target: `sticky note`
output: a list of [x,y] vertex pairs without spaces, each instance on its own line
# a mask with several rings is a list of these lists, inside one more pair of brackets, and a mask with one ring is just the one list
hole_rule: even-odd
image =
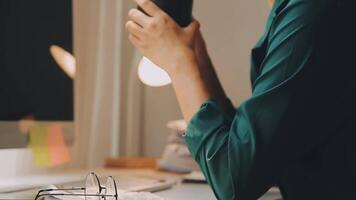
[[53,124],[49,125],[48,130],[48,145],[49,149],[50,163],[53,165],[58,165],[66,163],[70,161],[70,154],[67,146],[66,146],[63,134],[63,128],[61,124],[57,123],[58,124]]
[[48,140],[48,131],[46,126],[37,125],[33,125],[29,130],[29,134],[30,138],[29,146],[32,150],[33,163],[37,166],[42,167],[46,167],[51,166],[49,151]]

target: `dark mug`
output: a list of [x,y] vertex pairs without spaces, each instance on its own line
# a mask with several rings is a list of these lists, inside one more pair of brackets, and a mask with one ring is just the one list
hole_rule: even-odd
[[185,27],[189,25],[191,23],[192,19],[193,0],[152,0],[154,3],[164,11],[178,23],[181,27]]

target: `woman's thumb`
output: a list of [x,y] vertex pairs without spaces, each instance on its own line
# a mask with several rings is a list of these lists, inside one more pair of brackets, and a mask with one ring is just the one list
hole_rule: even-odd
[[200,23],[196,20],[193,18],[192,22],[185,28],[188,32],[194,32],[198,30],[199,30],[200,26]]

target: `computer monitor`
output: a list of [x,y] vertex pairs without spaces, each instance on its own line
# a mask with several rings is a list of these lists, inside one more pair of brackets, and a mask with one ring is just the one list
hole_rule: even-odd
[[74,114],[73,110],[74,106],[73,79],[66,74],[57,64],[50,53],[50,45],[57,45],[70,52],[73,52],[72,4],[72,0],[37,0],[33,1],[19,0],[1,0],[0,3],[0,149],[28,148],[30,140],[30,127],[34,124],[41,126],[48,126],[52,124],[57,124],[61,126],[66,146],[72,144],[74,139]]

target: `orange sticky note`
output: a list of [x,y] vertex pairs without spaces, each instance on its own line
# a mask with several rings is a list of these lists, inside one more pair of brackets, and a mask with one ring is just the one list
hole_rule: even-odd
[[32,156],[33,162],[36,166],[43,167],[47,167],[51,165],[49,153],[48,142],[48,133],[47,128],[46,126],[34,125],[29,130],[30,139],[29,146],[32,150]]
[[58,165],[66,163],[70,161],[70,154],[67,146],[66,146],[63,134],[62,125],[60,124],[51,124],[48,128],[48,143],[49,151],[50,163],[53,165]]

